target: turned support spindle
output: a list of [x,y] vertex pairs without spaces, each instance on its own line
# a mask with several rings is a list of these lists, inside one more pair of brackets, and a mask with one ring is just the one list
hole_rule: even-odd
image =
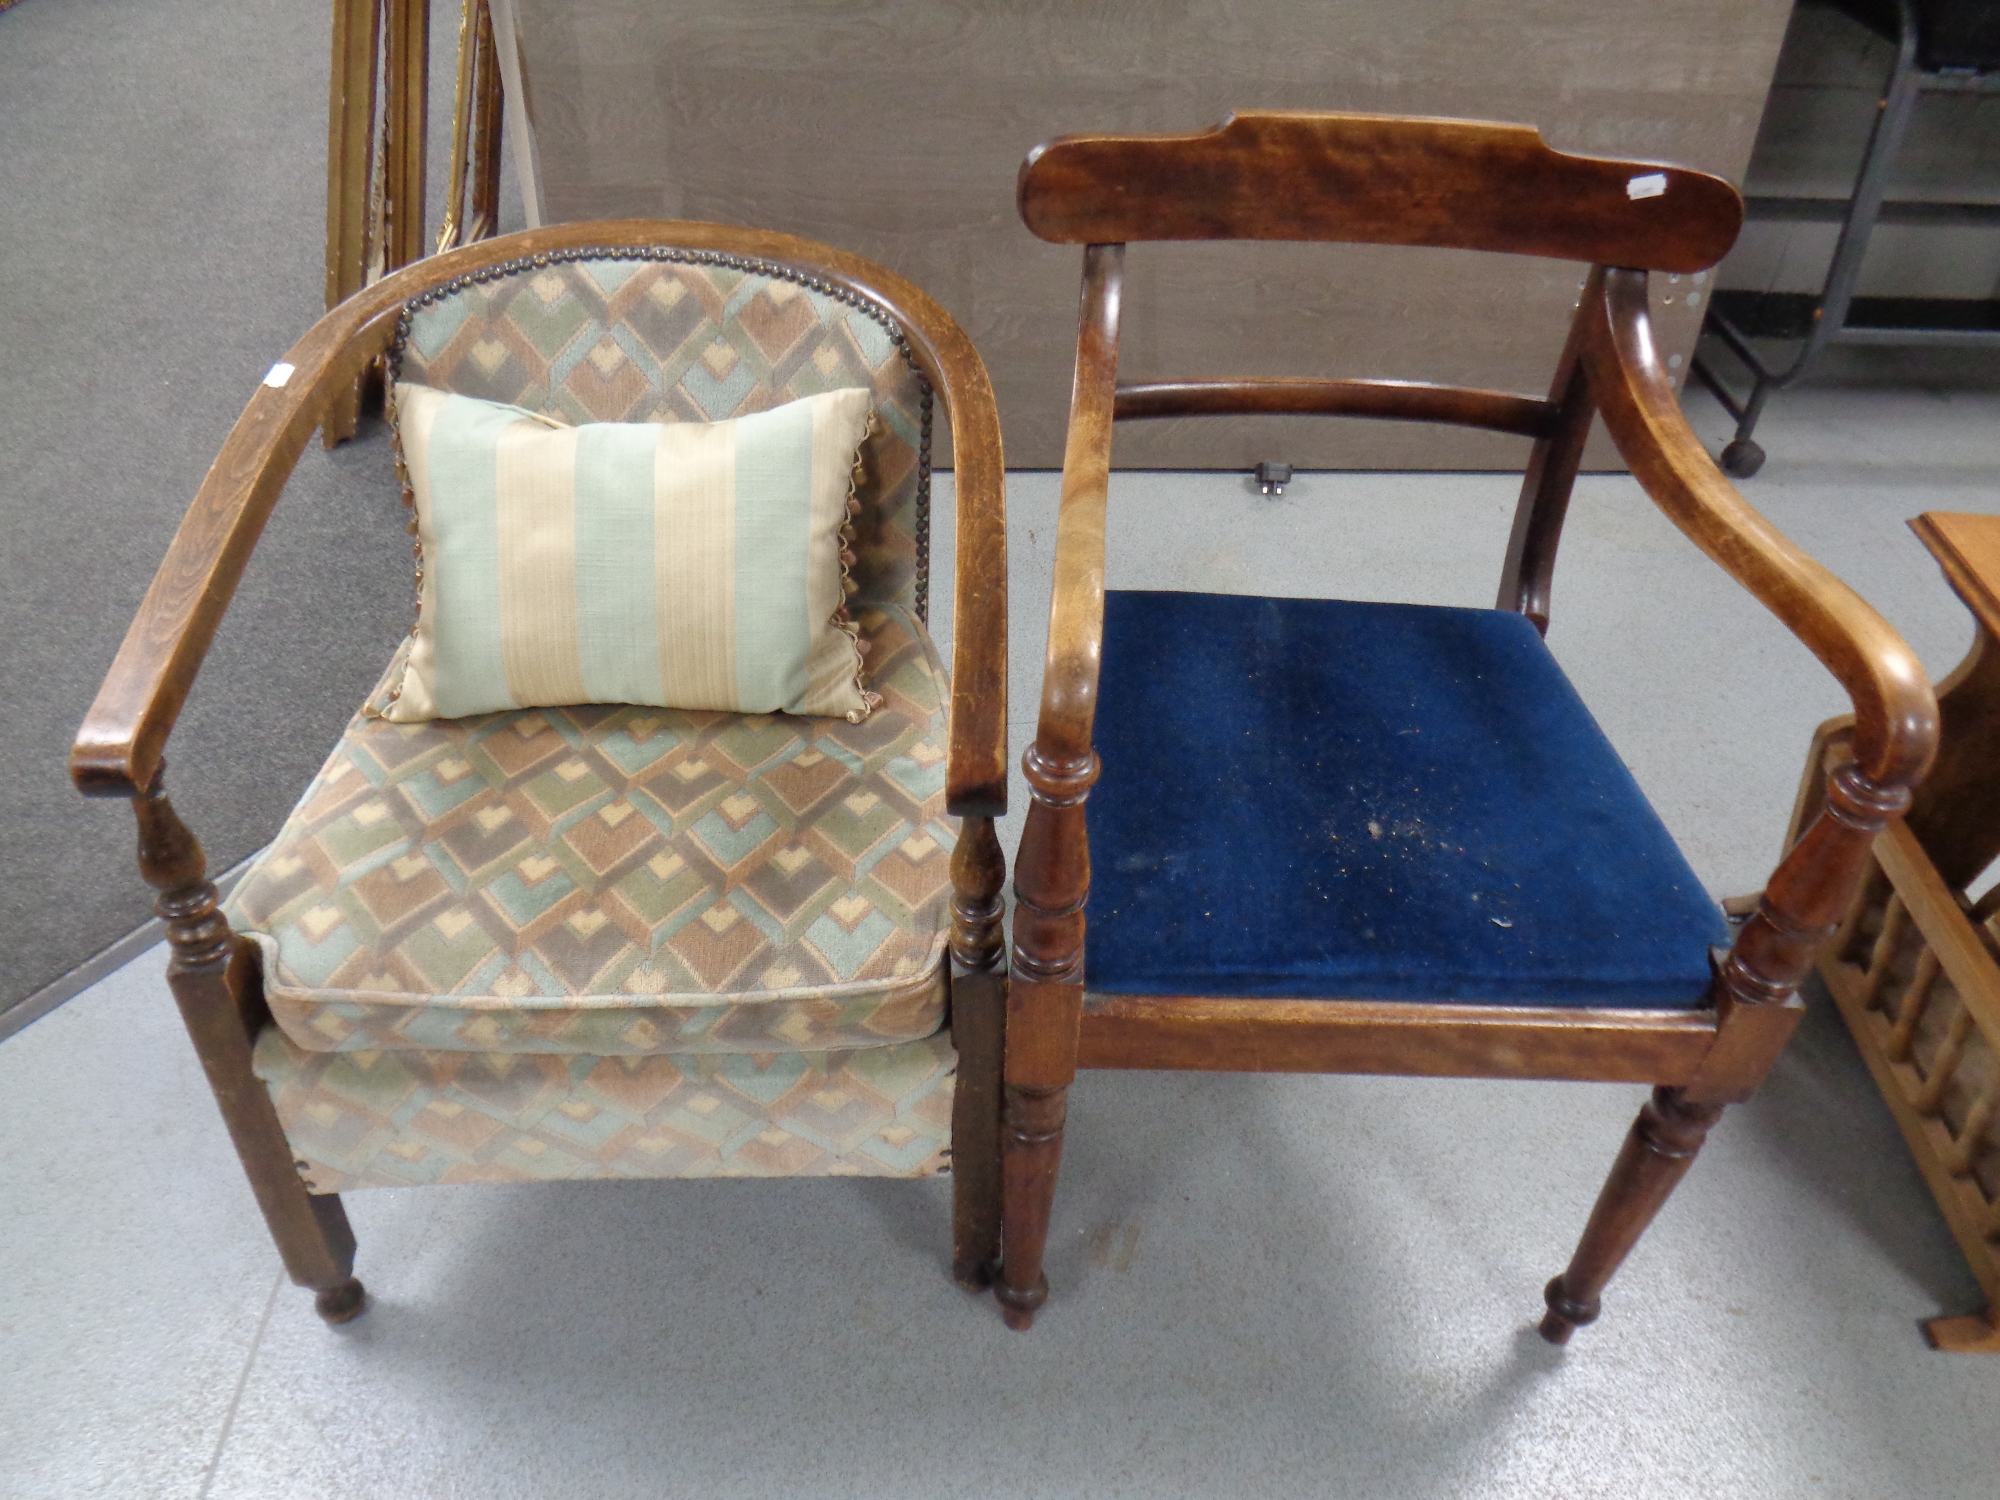
[[991,817],[966,817],[952,859],[951,946],[951,1029],[958,1067],[953,1103],[953,1277],[967,1291],[986,1291],[998,1275],[1001,1237],[1001,1085],[1006,977],[1001,965],[1005,862]]
[[170,949],[169,984],[259,1204],[292,1281],[315,1292],[316,1310],[330,1325],[349,1321],[365,1309],[365,1291],[353,1274],[354,1238],[338,1196],[311,1194],[300,1178],[269,1094],[250,1066],[255,1030],[230,973],[237,943],[219,907],[217,888],[207,879],[204,852],[164,794],[164,765],[149,787],[132,801],[138,825],[138,855],[142,877],[159,892],[154,908],[166,925]]

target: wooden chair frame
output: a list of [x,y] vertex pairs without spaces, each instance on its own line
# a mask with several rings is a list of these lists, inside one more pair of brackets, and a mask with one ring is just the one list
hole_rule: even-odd
[[[1008,996],[1004,1121],[1004,1269],[995,1290],[1009,1325],[1026,1329],[1048,1294],[1042,1258],[1062,1145],[1067,1091],[1078,1067],[1333,1072],[1651,1082],[1655,1089],[1624,1144],[1568,1268],[1548,1285],[1542,1334],[1556,1344],[1597,1315],[1601,1290],[1688,1167],[1723,1106],[1751,1095],[1800,1017],[1796,988],[1840,926],[1878,832],[1907,806],[1937,741],[1937,704],[1916,655],[1875,611],[1767,523],[1720,474],[1686,423],[1654,340],[1647,304],[1648,271],[1694,272],[1718,261],[1741,226],[1741,201],[1727,182],[1685,169],[1560,155],[1524,126],[1344,115],[1240,114],[1207,133],[1182,137],[1073,136],[1036,149],[1020,172],[1020,213],[1040,238],[1085,246],[1076,370],[1060,502],[1051,621],[1038,731],[1023,760],[1032,797],[1016,867],[1012,981]],[[1546,627],[1560,529],[1589,428],[1600,414],[1641,486],[1676,526],[1810,647],[1855,704],[1854,758],[1828,776],[1823,810],[1799,836],[1727,952],[1717,950],[1709,1002],[1687,1011],[1200,997],[1085,996],[1086,800],[1099,768],[1091,742],[1103,632],[1105,515],[1112,423],[1119,418],[1274,412],[1437,420],[1534,438],[1496,603]],[[1548,398],[1376,380],[1240,380],[1131,385],[1117,383],[1120,281],[1127,240],[1301,239],[1500,250],[1591,264]]]
[[387,351],[406,305],[466,274],[571,250],[630,251],[665,245],[760,260],[800,271],[810,286],[876,306],[893,319],[951,421],[955,470],[956,540],[952,687],[946,774],[947,811],[964,820],[952,864],[951,1022],[961,1058],[954,1114],[954,1274],[970,1288],[989,1284],[998,1249],[998,1090],[1004,983],[1001,928],[1004,861],[992,824],[1006,800],[1006,629],[1004,463],[990,382],[974,347],[952,319],[918,288],[864,259],[794,236],[700,223],[637,220],[565,225],[482,241],[417,262],[366,287],[329,312],[297,342],[251,398],[198,492],[77,735],[71,758],[72,779],[86,795],[131,798],[138,819],[140,873],[156,890],[171,949],[170,985],[287,1270],[297,1284],[314,1289],[322,1317],[339,1322],[360,1312],[364,1294],[353,1274],[354,1240],[338,1195],[310,1193],[300,1179],[269,1095],[250,1069],[253,1040],[268,1021],[256,949],[230,931],[199,847],[164,792],[164,746],[260,533],[307,440],[346,397],[364,368]]

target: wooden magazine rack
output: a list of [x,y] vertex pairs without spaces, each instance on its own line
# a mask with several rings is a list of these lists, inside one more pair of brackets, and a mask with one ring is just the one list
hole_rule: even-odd
[[[1911,523],[1977,621],[1978,633],[1966,660],[1938,688],[1942,726],[1937,760],[1906,817],[1877,835],[1869,878],[1819,968],[1989,1302],[1983,1312],[1930,1319],[1925,1333],[1937,1349],[2000,1354],[2000,883],[1976,897],[1970,892],[2000,852],[2000,539],[2000,516],[1929,513]],[[1829,720],[1817,733],[1791,831],[1794,839],[1816,813],[1826,772],[1849,757],[1850,718]]]

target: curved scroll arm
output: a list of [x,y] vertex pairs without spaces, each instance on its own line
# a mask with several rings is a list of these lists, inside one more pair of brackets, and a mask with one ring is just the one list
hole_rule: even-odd
[[1643,271],[1607,270],[1598,307],[1593,309],[1585,356],[1597,405],[1621,453],[1653,500],[1686,535],[1763,604],[1814,653],[1846,690],[1856,709],[1856,760],[1871,781],[1908,785],[1923,775],[1935,750],[1938,720],[1935,696],[1919,659],[1892,626],[1838,578],[1794,545],[1747,503],[1713,463],[1686,421],[1653,339]]
[[1673,522],[1807,645],[1847,691],[1855,707],[1854,758],[1829,774],[1823,808],[1783,859],[1727,955],[1718,955],[1718,1040],[1683,1096],[1702,1106],[1748,1097],[1798,1020],[1795,990],[1835,934],[1861,880],[1874,836],[1910,806],[1911,792],[1935,754],[1939,715],[1934,693],[1917,657],[1894,629],[1841,581],[1798,549],[1748,504],[1715,466],[1686,423],[1654,343],[1647,309],[1645,272],[1606,269],[1588,315],[1583,357],[1596,403],[1636,478]]
[[957,478],[957,583],[947,801],[952,813],[989,817],[1004,812],[1006,793],[1006,628],[1004,478],[997,414],[985,369],[967,337],[938,305],[911,284],[869,261],[796,236],[693,222],[628,220],[558,226],[487,240],[417,262],[354,295],[321,318],[286,354],[290,378],[258,388],[230,433],[185,517],[78,734],[71,755],[71,777],[85,794],[136,797],[152,784],[163,758],[164,746],[264,525],[296,461],[328,406],[389,345],[404,303],[467,273],[548,253],[600,247],[610,252],[666,245],[769,259],[868,298],[900,323],[919,362],[944,398],[952,427]]

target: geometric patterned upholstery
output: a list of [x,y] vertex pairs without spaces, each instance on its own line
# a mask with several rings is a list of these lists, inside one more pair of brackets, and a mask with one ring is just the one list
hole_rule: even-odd
[[305,1182],[316,1193],[415,1184],[593,1178],[854,1175],[923,1177],[948,1171],[955,1056],[948,1036],[848,1051],[604,1058],[456,1052],[314,1053],[298,1048],[274,1026],[260,1035],[253,1064],[270,1091]]
[[540,709],[400,726],[361,714],[225,911],[258,948],[274,1024],[259,1033],[253,1055],[306,1184],[317,1193],[417,1183],[620,1177],[935,1175],[948,1170],[956,1058],[946,1023],[949,863],[957,824],[944,813],[947,677],[925,629],[932,394],[898,325],[865,300],[780,264],[695,250],[565,251],[486,270],[421,296],[404,310],[390,376],[579,422],[716,422],[840,388],[870,388],[877,421],[860,451],[851,569],[868,686],[885,700],[866,722],[605,705]]
[[865,610],[870,686],[885,699],[868,721],[595,705],[398,724],[358,714],[283,829],[227,903],[232,925],[264,950],[264,991],[276,1019],[297,1046],[314,1051],[425,1049],[591,1055],[817,1051],[927,1038],[942,1025],[953,820],[944,815],[946,676],[927,635],[902,608]]
[[866,722],[598,705],[399,725],[359,714],[281,833],[229,898],[227,916],[261,951],[265,995],[277,1024],[263,1029],[253,1055],[305,1181],[317,1193],[409,1184],[613,1177],[937,1175],[948,1170],[956,1055],[946,1030],[949,869],[957,822],[943,813],[947,685],[934,645],[905,609],[859,611],[878,708]]
[[548,263],[495,270],[427,295],[407,313],[394,354],[397,378],[555,416],[566,422],[710,422],[745,415],[834,389],[868,388],[878,421],[862,448],[852,572],[859,603],[903,603],[925,616],[932,395],[894,324],[872,306],[812,287],[785,267],[734,256],[727,267],[703,251],[595,251],[544,257]]

